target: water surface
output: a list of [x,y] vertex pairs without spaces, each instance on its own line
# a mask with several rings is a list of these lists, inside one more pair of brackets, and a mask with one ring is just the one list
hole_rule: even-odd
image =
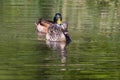
[[[120,34],[120,1],[118,0],[61,0],[51,0],[53,1],[45,0],[1,0],[0,3],[0,80],[120,80],[119,74],[120,74],[119,64]],[[37,40],[37,32],[34,23],[38,18],[43,17],[52,20],[54,15],[56,12],[60,12],[63,16],[63,21],[67,21],[69,25],[69,34],[71,35],[72,41],[67,45],[64,43],[52,43],[44,41]]]

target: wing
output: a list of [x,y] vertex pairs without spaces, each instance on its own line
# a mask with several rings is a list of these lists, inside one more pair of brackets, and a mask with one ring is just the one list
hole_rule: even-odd
[[41,18],[42,19],[40,19],[36,22],[35,23],[35,24],[37,28],[38,32],[42,32],[47,33],[48,32],[48,28],[54,23],[52,21]]

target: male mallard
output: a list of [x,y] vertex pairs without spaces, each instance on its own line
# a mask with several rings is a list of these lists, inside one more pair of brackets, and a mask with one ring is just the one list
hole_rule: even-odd
[[38,32],[40,32],[41,34],[41,32],[46,34],[46,39],[50,41],[67,41],[69,39],[70,41],[70,38],[68,34],[68,29],[67,31],[68,26],[66,22],[62,22],[62,17],[60,13],[56,13],[53,19],[53,21],[48,20],[44,19],[42,19],[42,18],[38,20],[35,24],[37,27]]

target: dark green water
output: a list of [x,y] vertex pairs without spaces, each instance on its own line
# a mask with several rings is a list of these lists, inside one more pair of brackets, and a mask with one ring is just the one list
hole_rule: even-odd
[[[120,61],[119,57],[120,49],[120,0],[50,0],[0,0],[0,80],[120,80]],[[37,32],[34,23],[38,18],[43,17],[47,18],[52,20],[53,17],[56,12],[60,12],[63,16],[63,20],[68,22],[69,26],[69,31],[72,41],[67,47],[65,43],[51,43],[47,42],[47,46],[45,41],[39,41],[37,38]]]

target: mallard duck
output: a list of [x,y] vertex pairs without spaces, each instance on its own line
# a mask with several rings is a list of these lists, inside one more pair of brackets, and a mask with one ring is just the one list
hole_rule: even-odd
[[37,31],[41,33],[45,33],[46,35],[46,40],[53,41],[67,41],[68,39],[71,40],[68,34],[68,29],[67,31],[68,25],[66,22],[62,22],[62,17],[60,13],[56,13],[53,19],[53,21],[47,20],[42,18],[38,20],[35,24],[37,27]]

